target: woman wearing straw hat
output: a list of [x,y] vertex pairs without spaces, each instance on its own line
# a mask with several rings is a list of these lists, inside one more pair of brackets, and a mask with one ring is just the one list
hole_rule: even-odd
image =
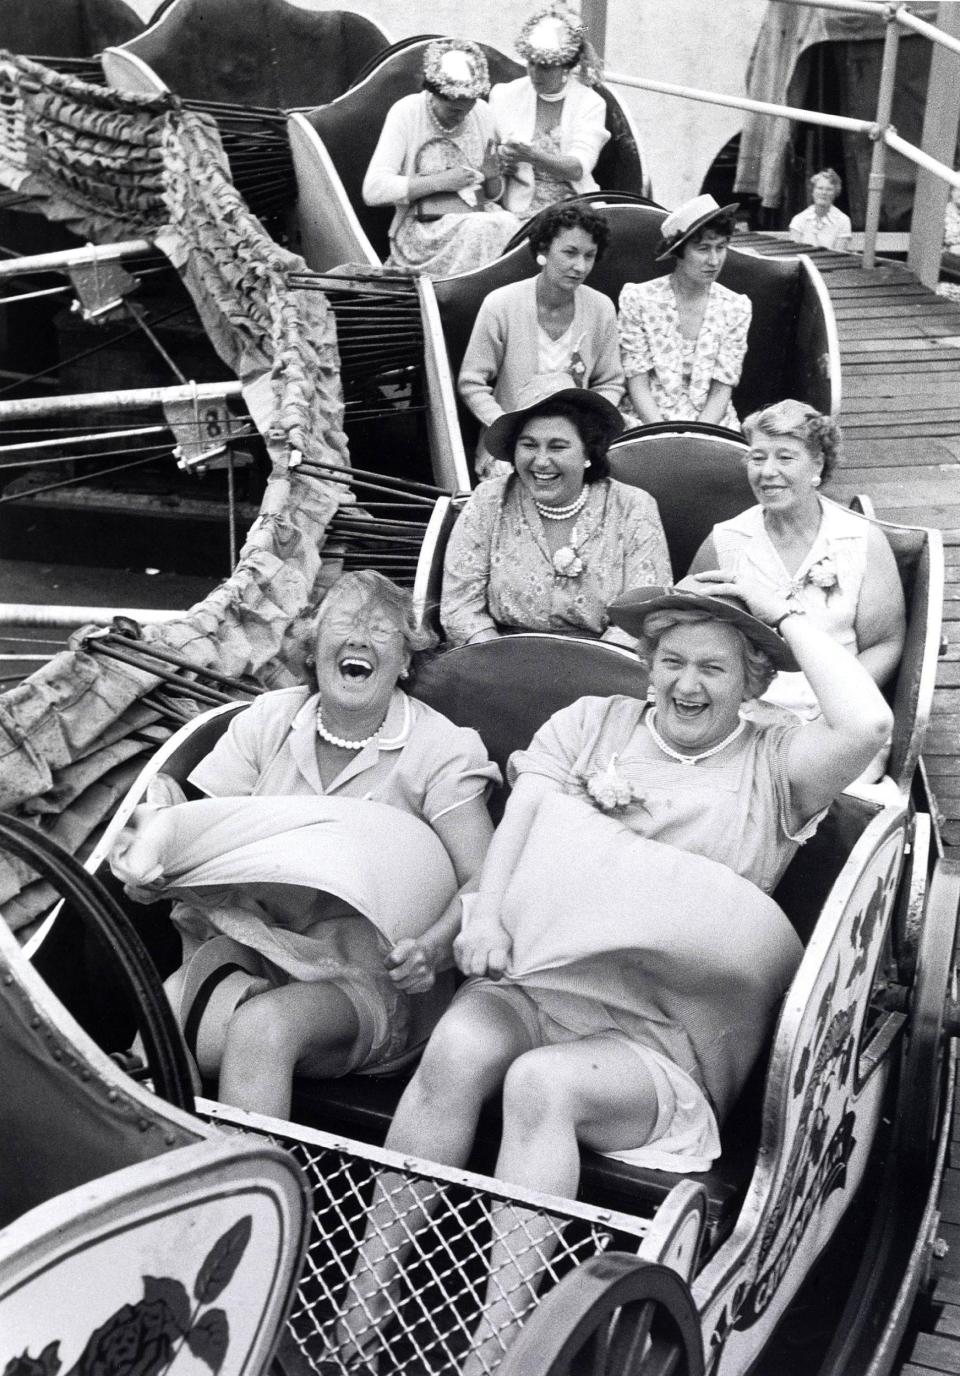
[[749,298],[723,287],[717,280],[724,264],[738,204],[720,207],[711,195],[700,195],[667,216],[662,223],[657,262],[673,256],[675,263],[671,274],[645,282],[625,284],[619,299],[620,339],[628,397],[628,422],[647,424],[668,420],[692,420],[738,429],[738,419],[730,398],[741,374],[752,310]]
[[387,265],[403,272],[444,276],[469,270],[498,257],[520,223],[497,203],[505,188],[495,147],[495,127],[484,98],[490,89],[486,57],[477,43],[447,37],[431,42],[424,52],[423,91],[400,98],[390,109],[363,183],[362,195],[366,205],[396,205],[390,229],[391,254]]
[[[859,773],[890,729],[891,712],[868,673],[793,603],[745,577],[720,570],[689,580],[688,591],[649,588],[630,591],[610,606],[610,618],[638,640],[638,655],[649,670],[649,699],[585,697],[554,715],[507,766],[513,789],[455,945],[459,968],[469,976],[438,1025],[392,1120],[387,1146],[458,1167],[468,1161],[483,1103],[502,1095],[503,1127],[495,1174],[515,1187],[575,1199],[583,1146],[641,1167],[670,1171],[705,1171],[720,1154],[719,1124],[739,1095],[802,954],[801,941],[771,894],[790,860],[842,788]],[[387,1175],[379,1183],[339,1329],[342,1355],[375,1351],[391,1312],[391,1290],[413,1235],[431,1207],[418,1182]],[[542,1214],[507,1202],[493,1209],[488,1290],[463,1372],[492,1371],[520,1321],[515,1296],[534,1290],[551,1257],[556,1225]],[[823,713],[815,725],[780,724],[761,729],[741,716],[742,703],[762,691],[778,669],[800,667],[815,686]]]
[[592,172],[610,134],[605,125],[606,107],[601,97],[592,89],[599,77],[599,63],[578,18],[560,5],[538,10],[524,23],[515,47],[527,66],[527,76],[492,88],[489,101],[500,139],[499,156],[507,181],[502,204],[525,220],[554,202],[599,189]]
[[518,630],[535,630],[629,642],[629,637],[608,622],[605,606],[626,587],[662,582],[670,577],[669,557],[656,503],[648,493],[610,479],[607,449],[624,424],[618,409],[600,393],[575,386],[568,375],[546,375],[534,378],[518,399],[518,409],[499,416],[487,429],[485,443],[493,458],[511,463],[513,472],[481,483],[472,494],[450,535],[445,558],[440,621],[453,644],[474,643]]
[[177,900],[172,916],[183,941],[184,963],[165,986],[201,1072],[219,1078],[219,1098],[243,1108],[288,1117],[294,1072],[311,1077],[388,1072],[415,1056],[451,996],[452,943],[460,924],[460,892],[475,880],[492,832],[484,795],[500,777],[479,736],[403,692],[417,654],[434,640],[415,623],[410,596],[376,571],[343,574],[328,592],[317,616],[314,654],[315,684],[264,693],[239,715],[189,778],[205,799],[187,803],[177,785],[166,779],[168,806],[145,807],[110,856],[115,875],[152,901],[161,893]]

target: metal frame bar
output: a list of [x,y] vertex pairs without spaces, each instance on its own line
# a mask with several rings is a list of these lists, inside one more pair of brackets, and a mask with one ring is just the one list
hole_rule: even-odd
[[900,28],[908,30],[960,55],[960,40],[913,14],[901,0],[885,3],[880,0],[783,0],[784,4],[872,16],[885,21],[886,28],[876,116],[873,122],[725,94],[613,72],[604,73],[607,85],[618,85],[810,124],[867,135],[874,144],[868,186],[862,265],[868,270],[875,266],[878,225],[885,180],[886,151],[889,147],[919,167],[955,186],[960,186],[960,173],[899,136],[890,121],[895,84]]

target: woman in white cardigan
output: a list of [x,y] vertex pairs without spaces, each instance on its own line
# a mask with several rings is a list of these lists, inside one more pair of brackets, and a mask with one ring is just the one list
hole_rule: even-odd
[[439,39],[429,43],[424,56],[424,91],[403,97],[389,109],[361,191],[366,205],[396,205],[390,229],[391,254],[386,265],[404,273],[444,276],[470,270],[497,257],[519,226],[519,221],[496,203],[504,189],[491,113],[482,98],[489,89],[489,75],[483,49],[468,40]]
[[[612,301],[583,282],[608,245],[609,228],[602,214],[577,202],[555,205],[541,215],[530,232],[529,247],[542,271],[537,276],[496,288],[481,303],[457,380],[462,399],[485,429],[499,416],[515,409],[520,392],[537,376],[566,374],[579,386],[597,391],[616,407],[624,391],[616,315]],[[480,478],[497,475],[497,462],[486,450],[481,432],[475,464]]]
[[560,200],[599,189],[592,173],[600,153],[611,136],[605,126],[606,108],[602,99],[591,87],[595,78],[593,54],[577,18],[551,9],[538,11],[523,26],[516,47],[527,66],[527,76],[492,88],[489,103],[500,142],[500,166],[506,177],[503,206],[524,220]]

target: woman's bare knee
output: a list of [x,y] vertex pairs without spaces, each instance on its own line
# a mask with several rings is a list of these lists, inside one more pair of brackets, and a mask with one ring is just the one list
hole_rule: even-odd
[[577,1115],[576,1097],[565,1077],[561,1074],[552,1048],[538,1048],[524,1054],[514,1061],[507,1072],[503,1086],[503,1110],[505,1122],[517,1127],[537,1128],[545,1122],[561,1119],[576,1121]]

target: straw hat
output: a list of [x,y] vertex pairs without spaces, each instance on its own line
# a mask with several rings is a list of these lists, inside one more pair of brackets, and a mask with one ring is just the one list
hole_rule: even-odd
[[732,203],[721,207],[712,195],[702,194],[687,202],[666,216],[660,227],[661,237],[655,256],[655,261],[661,261],[675,252],[677,248],[710,222],[722,218],[727,218],[739,209],[739,203]]
[[611,622],[636,637],[642,636],[644,619],[657,611],[705,611],[717,620],[738,627],[755,646],[765,652],[778,670],[797,671],[799,666],[784,638],[764,622],[750,613],[742,600],[736,597],[704,595],[677,589],[653,586],[629,590],[616,599],[606,610]]

